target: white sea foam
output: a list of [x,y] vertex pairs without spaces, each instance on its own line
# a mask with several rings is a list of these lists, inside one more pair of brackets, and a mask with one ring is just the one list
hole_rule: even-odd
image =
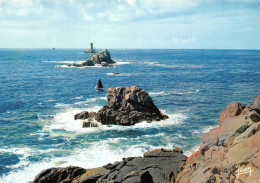
[[184,152],[184,155],[188,156],[188,157],[193,153],[199,150],[200,146],[200,144],[197,144],[195,145],[190,149]]
[[95,98],[91,98],[84,101],[80,101],[73,104],[77,105],[86,104],[96,102],[98,100],[107,100],[107,98],[105,97],[97,97]]
[[87,101],[82,101],[78,102],[73,103],[76,105],[88,104],[87,103]]
[[164,92],[166,91],[154,92],[149,92],[149,95],[152,96],[159,96],[172,95],[170,94],[175,95],[182,95],[189,94],[201,91],[197,89],[195,90],[196,89],[189,91],[181,91],[183,92],[179,91],[170,91]]
[[212,129],[216,127],[217,126],[206,126],[202,128],[201,128],[197,130],[198,129],[194,129],[188,130],[193,134],[204,134],[208,132]]
[[[44,128],[45,131],[48,131],[52,133],[50,134],[54,136],[59,135],[66,135],[66,133],[53,132],[53,130],[60,129],[68,131],[85,133],[87,131],[83,128],[82,127],[82,121],[84,120],[74,120],[74,116],[75,114],[85,110],[87,111],[91,111],[96,112],[103,106],[96,106],[85,108],[73,108],[70,106],[59,112],[54,116],[53,121],[52,121],[47,125]],[[96,128],[90,128],[93,132],[96,131]]]
[[184,120],[187,119],[187,116],[183,114],[168,114],[169,118],[163,121],[161,121],[149,122],[149,123],[145,121],[140,123],[136,123],[135,125],[129,126],[125,126],[115,125],[111,126],[103,125],[100,127],[99,128],[104,131],[105,130],[111,130],[124,131],[132,129],[147,130],[145,129],[153,128],[168,127],[179,124],[183,123]]
[[159,134],[148,135],[144,135],[139,138],[141,138],[146,137],[144,138],[157,137],[161,137],[165,136],[165,133],[157,133]]
[[29,152],[31,151],[31,149],[27,147],[22,147],[24,148],[13,148],[9,149],[5,148],[4,149],[0,149],[0,152],[4,152],[11,153],[19,155],[23,155],[27,157]]
[[193,90],[185,93],[189,94],[199,92],[201,90],[195,89],[197,90]]
[[107,73],[107,75],[121,76],[130,76],[138,74],[139,73],[120,73],[115,75],[112,73]]
[[161,64],[158,62],[154,61],[150,62],[152,61],[143,62],[146,63],[144,64],[151,65],[160,67],[171,68],[202,68],[205,66],[199,65],[186,64],[188,65],[181,64],[177,65],[178,64],[174,65],[165,64]]
[[131,64],[133,62],[116,62],[116,63],[112,65],[120,65]]
[[150,97],[151,96],[163,95],[167,94],[163,91],[159,92],[149,92]]
[[59,108],[69,107],[70,105],[71,104],[58,103],[56,103],[54,107]]
[[103,100],[107,100],[107,97],[100,97],[99,99]]
[[42,62],[53,63],[59,63],[68,64],[77,63],[81,63],[85,61],[44,61]]
[[55,100],[49,99],[51,100],[44,101],[47,102],[53,102],[57,100]]
[[29,162],[25,159],[32,154],[33,150],[33,149],[26,147],[22,147],[24,148],[14,148],[4,149],[0,149],[0,152],[12,153],[13,154],[19,155],[19,160],[20,160],[17,164],[8,166],[5,167],[10,168],[18,168],[24,166],[29,165]]
[[[20,153],[24,155],[23,159],[17,164],[13,165],[14,171],[2,178],[3,182],[8,183],[16,182],[17,183],[32,181],[36,175],[45,169],[53,167],[78,166],[85,168],[93,168],[102,166],[108,163],[112,163],[116,161],[119,161],[123,158],[137,156],[142,156],[145,151],[157,148],[171,148],[175,147],[174,143],[167,139],[167,143],[161,146],[154,146],[146,142],[140,143],[134,145],[120,142],[132,140],[130,141],[142,140],[143,138],[164,137],[165,133],[159,133],[155,134],[143,135],[133,138],[125,137],[111,138],[105,139],[95,142],[82,141],[82,146],[85,148],[75,148],[69,150],[70,155],[62,157],[49,159],[45,159],[40,162],[32,163],[25,158],[36,153],[50,153],[54,151],[66,151],[67,155],[67,150],[61,149],[55,149],[51,148],[46,150],[41,150],[25,148],[19,149],[8,149],[4,151]],[[82,111],[82,109],[67,108],[66,110],[56,114],[51,124],[48,124],[40,133],[44,135],[46,130],[52,133],[49,134],[56,134],[51,130],[57,129],[74,130],[77,132],[83,132],[88,133],[94,130],[95,131],[114,130],[121,131],[134,129],[143,130],[151,128],[170,127],[174,125],[181,124],[187,117],[186,115],[178,113],[169,115],[169,119],[164,121],[148,123],[146,122],[138,123],[132,126],[117,126],[115,125],[111,127],[104,125],[98,128],[82,128],[81,125],[77,126],[77,121],[73,120],[74,113]],[[101,107],[96,105],[94,108],[93,107],[86,110],[97,111]],[[63,135],[69,136],[68,132]]]
[[82,96],[73,98],[74,99],[82,99],[84,97]]
[[4,183],[14,183],[12,182],[21,183],[28,182],[33,180],[35,176],[43,170],[48,168],[55,167],[63,167],[71,165],[74,166],[79,166],[85,168],[93,168],[97,167],[102,166],[108,163],[113,163],[113,162],[122,160],[122,158],[132,156],[142,156],[143,152],[144,152],[148,145],[143,144],[130,147],[126,150],[118,148],[113,149],[109,146],[110,140],[106,140],[101,142],[96,143],[87,148],[83,149],[82,148],[78,149],[74,149],[71,155],[66,157],[58,158],[54,158],[50,160],[45,160],[41,162],[25,164],[25,168],[20,169],[12,172],[5,176],[1,178]]
[[[53,167],[65,167],[70,165],[75,166],[79,166],[85,168],[93,168],[102,166],[109,163],[114,163],[115,161],[119,161],[123,158],[137,156],[142,156],[145,151],[157,148],[162,148],[162,146],[152,146],[146,143],[135,145],[122,145],[114,147],[110,145],[116,143],[117,143],[121,140],[125,140],[125,138],[110,138],[105,140],[97,142],[91,143],[85,146],[87,148],[80,148],[71,150],[71,155],[63,157],[48,159],[46,159],[40,162],[35,163],[31,163],[27,162],[22,166],[25,166],[8,174],[1,178],[4,183],[14,183],[12,182],[21,183],[28,182],[33,180],[35,176],[45,169]],[[172,143],[165,146],[172,148]],[[55,149],[52,149],[48,151],[55,151]]]
[[[68,68],[74,68],[78,69],[89,68],[111,68],[109,67],[103,67],[99,64],[95,64],[94,66],[84,66],[80,67],[72,66],[73,65],[69,66],[65,64],[66,65],[58,65],[54,67]],[[77,62],[73,62],[73,63],[77,63]],[[78,63],[82,63],[80,62],[78,62]]]
[[[101,131],[111,130],[115,130],[119,131],[133,129],[139,129],[144,130],[148,128],[158,128],[163,127],[170,126],[182,123],[187,117],[187,116],[181,113],[172,114],[168,114],[169,118],[163,121],[149,123],[145,121],[131,126],[125,126],[115,125],[111,126],[103,125],[99,127],[95,128],[82,128],[82,124],[83,120],[74,120],[74,115],[82,111],[91,111],[96,112],[102,108],[102,106],[90,106],[90,104],[83,108],[73,108],[73,105],[57,103],[54,107],[58,107],[62,110],[55,115],[54,116],[53,120],[49,124],[44,127],[44,129],[52,133],[50,134],[53,135],[66,135],[65,133],[59,132],[54,132],[56,128],[57,129],[62,129],[68,131],[76,132],[81,133],[91,133]],[[106,97],[100,97],[98,98],[93,98],[86,100],[88,101],[77,102],[74,104],[86,104],[92,102],[94,102],[99,99],[104,100],[106,100]]]

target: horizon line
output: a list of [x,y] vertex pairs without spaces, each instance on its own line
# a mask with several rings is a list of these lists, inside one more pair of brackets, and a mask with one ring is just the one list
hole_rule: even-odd
[[[245,48],[96,48],[96,50],[110,49],[114,50],[112,49],[119,50],[124,50],[122,49],[127,50],[256,50],[256,51],[260,50],[260,47],[259,49],[255,48],[251,49]],[[52,48],[59,49],[81,49],[85,50],[89,48],[66,48],[52,47],[48,47],[50,48],[44,47],[46,48],[0,48],[1,49],[54,49]]]

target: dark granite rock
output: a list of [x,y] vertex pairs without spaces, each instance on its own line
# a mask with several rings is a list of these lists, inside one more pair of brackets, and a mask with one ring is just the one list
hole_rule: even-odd
[[96,113],[94,112],[82,111],[82,112],[75,114],[74,118],[75,120],[80,119],[86,119],[95,117]]
[[85,121],[84,120],[82,126],[83,128],[94,127],[99,127],[99,124],[91,119],[89,119]]
[[[149,96],[147,92],[142,89],[135,86],[130,87],[125,87],[109,88],[108,90],[107,97],[108,101],[106,105],[95,114],[91,117],[102,124],[130,125],[133,125],[138,122],[147,121],[149,122],[154,121],[158,121],[163,120],[168,118],[168,116],[160,112],[153,102],[152,98]],[[88,112],[83,112],[75,115],[75,119],[86,119],[90,118],[86,113]]]
[[255,111],[253,111],[251,115],[250,113],[250,119],[254,122],[259,122],[260,121],[260,117],[258,113]]
[[69,183],[71,182],[79,176],[86,172],[86,170],[82,168],[78,167],[68,166],[70,167],[62,168],[53,168],[47,169],[43,171],[38,175],[37,175],[33,181],[33,183]]
[[174,182],[175,179],[182,166],[185,164],[187,157],[180,153],[180,149],[167,150],[165,149],[157,149],[152,151],[145,153],[144,157],[135,157],[127,158],[113,164],[108,164],[102,167],[93,169],[84,169],[77,167],[57,168],[53,168],[45,170],[35,177],[33,183],[61,182],[84,183],[82,182],[93,183],[105,183],[109,182],[118,183],[151,183]]
[[96,54],[91,55],[90,58],[89,58],[85,61],[83,63],[79,63],[67,64],[67,66],[81,67],[88,66],[94,66],[96,64],[100,64],[105,67],[110,67],[112,63],[113,64],[116,62],[112,60],[109,52],[107,49],[103,49],[105,50],[101,51]]
[[111,67],[113,65],[111,65],[106,62],[101,62],[101,66],[104,67]]

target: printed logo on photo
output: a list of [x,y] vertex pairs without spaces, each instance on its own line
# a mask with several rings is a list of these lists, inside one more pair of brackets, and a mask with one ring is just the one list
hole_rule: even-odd
[[253,171],[251,167],[250,166],[246,167],[242,168],[244,167],[240,167],[240,164],[237,168],[239,169],[237,169],[236,178],[238,179],[240,175],[245,174],[249,174],[249,176],[251,176]]

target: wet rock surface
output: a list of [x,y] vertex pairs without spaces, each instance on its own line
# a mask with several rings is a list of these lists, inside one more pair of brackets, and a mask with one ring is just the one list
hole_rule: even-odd
[[151,151],[146,152],[143,157],[132,157],[124,159],[121,161],[110,164],[105,165],[105,166],[93,169],[84,169],[77,167],[55,168],[48,169],[43,171],[38,175],[35,178],[32,182],[35,183],[60,182],[65,183],[69,182],[76,183],[108,183],[106,182],[115,183],[151,183],[174,182],[177,175],[181,168],[185,163],[187,157],[182,154],[180,148],[168,150],[166,149],[158,149]]

